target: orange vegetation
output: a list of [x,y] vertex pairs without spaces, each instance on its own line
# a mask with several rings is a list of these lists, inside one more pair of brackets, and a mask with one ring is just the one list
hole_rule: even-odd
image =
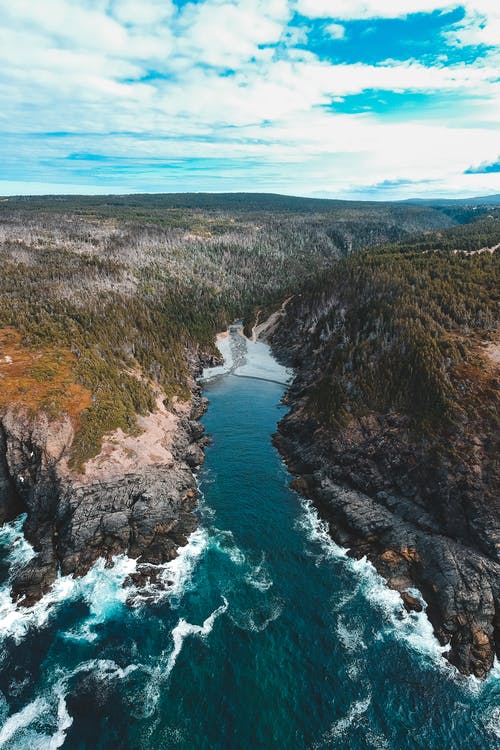
[[52,419],[63,414],[69,415],[76,423],[81,412],[92,404],[91,392],[75,382],[73,372],[76,357],[67,350],[59,348],[50,348],[42,350],[31,349],[22,345],[20,334],[14,328],[2,328],[0,332],[0,408],[13,405],[23,406],[35,411],[46,411]]

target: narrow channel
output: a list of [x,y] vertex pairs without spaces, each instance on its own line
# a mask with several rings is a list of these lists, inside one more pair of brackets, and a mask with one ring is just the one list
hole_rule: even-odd
[[443,659],[425,614],[406,614],[397,595],[390,591],[368,563],[351,559],[331,541],[312,507],[289,488],[290,477],[270,439],[284,410],[281,402],[288,374],[273,361],[267,346],[239,339],[220,345],[235,352],[227,371],[221,368],[204,386],[210,405],[204,421],[212,440],[199,476],[201,524],[177,559],[164,567],[169,591],[151,589],[147,602],[123,585],[132,563],[122,556],[111,570],[99,564],[80,581],[59,580],[49,600],[46,596],[30,616],[13,613],[7,598],[9,571],[30,553],[18,522],[1,530],[3,587],[0,593],[3,675],[10,675],[11,684],[0,684],[0,748],[138,749],[245,750],[344,748],[490,750],[498,745],[498,679],[493,675],[483,684],[459,676]]

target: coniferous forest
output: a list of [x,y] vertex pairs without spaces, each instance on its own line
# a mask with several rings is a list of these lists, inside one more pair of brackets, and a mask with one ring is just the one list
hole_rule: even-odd
[[[11,198],[0,203],[0,316],[5,354],[17,335],[23,348],[44,356],[45,366],[28,364],[14,394],[19,403],[54,414],[73,409],[78,431],[72,448],[75,467],[99,451],[102,435],[115,429],[134,430],[136,415],[154,408],[150,382],[160,383],[168,397],[189,395],[189,351],[212,355],[214,335],[237,317],[251,324],[257,309],[271,310],[287,296],[294,295],[290,310],[308,306],[304,319],[311,330],[303,330],[307,351],[321,350],[323,375],[310,391],[309,405],[328,422],[344,423],[352,412],[392,407],[408,413],[417,423],[453,419],[464,410],[463,379],[481,368],[481,347],[493,340],[498,322],[498,251],[500,211],[492,206],[354,203],[257,195],[186,195],[170,196]],[[69,405],[63,400],[69,383],[82,387],[82,396]],[[311,314],[322,321],[310,327]]]

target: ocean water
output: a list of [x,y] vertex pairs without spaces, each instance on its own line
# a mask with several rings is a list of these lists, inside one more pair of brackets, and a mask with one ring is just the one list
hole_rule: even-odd
[[204,420],[213,440],[200,473],[200,526],[176,560],[162,568],[163,587],[152,587],[147,598],[123,584],[135,563],[122,555],[111,569],[98,562],[83,579],[59,578],[52,592],[29,611],[20,612],[11,606],[8,587],[13,570],[34,554],[22,535],[22,518],[0,530],[0,748],[93,750],[226,749],[350,749],[493,750],[500,747],[499,669],[484,682],[461,677],[443,658],[425,614],[408,614],[367,561],[352,561],[329,537],[311,505],[288,488],[290,478],[270,439],[284,408],[280,404],[287,373],[270,367],[269,352],[249,347],[243,378],[234,369],[206,383],[205,392],[211,404]]

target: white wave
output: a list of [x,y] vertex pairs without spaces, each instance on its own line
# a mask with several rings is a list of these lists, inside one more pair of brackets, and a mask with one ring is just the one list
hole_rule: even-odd
[[205,552],[208,546],[209,538],[207,530],[200,527],[190,535],[187,544],[179,549],[177,557],[165,565],[162,575],[163,582],[170,582],[168,585],[168,593],[170,600],[171,606],[175,607],[179,602],[192,581],[192,577],[200,559]]
[[154,667],[144,668],[149,674],[149,679],[141,706],[141,715],[145,718],[151,718],[155,710],[161,695],[162,685],[169,677],[181,652],[185,639],[190,636],[197,636],[205,640],[212,630],[216,619],[228,609],[228,600],[222,596],[223,604],[216,609],[206,618],[201,626],[187,622],[184,618],[180,619],[172,631],[173,646],[169,652],[163,652]]
[[326,559],[347,558],[346,551],[335,543],[329,533],[328,524],[320,518],[311,501],[301,497],[302,514],[297,519],[297,525],[305,534],[309,542],[321,549],[321,555],[315,550],[316,565],[320,565]]
[[298,523],[306,534],[308,541],[321,550],[320,554],[314,553],[318,566],[328,560],[342,560],[354,577],[353,587],[357,586],[365,599],[383,614],[387,624],[380,636],[388,635],[397,637],[413,649],[429,658],[441,668],[448,669],[447,662],[441,657],[446,647],[439,644],[425,610],[425,603],[417,590],[411,592],[422,601],[424,609],[419,613],[407,613],[403,606],[399,593],[389,588],[385,579],[380,576],[373,565],[364,557],[359,560],[349,557],[347,549],[342,548],[334,542],[329,533],[328,526],[319,516],[310,500],[302,499],[303,513]]
[[245,577],[247,583],[254,588],[262,592],[266,591],[273,586],[273,582],[265,566],[266,558],[265,554],[263,551],[260,563],[253,568]]
[[179,548],[177,557],[165,564],[156,566],[147,566],[154,568],[158,571],[158,582],[138,589],[134,586],[129,588],[126,593],[127,600],[137,606],[145,601],[157,603],[168,598],[171,608],[177,608],[186,592],[190,588],[193,574],[210,541],[208,531],[200,526],[189,536],[187,544]]
[[102,680],[123,679],[140,667],[132,665],[122,668],[112,660],[96,659],[79,664],[74,670],[56,678],[54,684],[47,689],[44,695],[40,696],[16,713],[8,717],[0,729],[0,749],[8,743],[11,750],[25,750],[28,746],[36,750],[56,750],[64,745],[68,729],[73,725],[73,719],[69,713],[66,702],[69,681],[74,677],[82,673],[95,672],[97,677]]
[[[124,668],[120,667],[114,660],[95,659],[82,663],[69,673],[58,679],[53,687],[52,696],[57,702],[57,709],[55,713],[57,720],[57,725],[54,733],[49,737],[44,737],[38,747],[48,750],[55,750],[64,744],[66,738],[67,730],[73,725],[73,720],[67,708],[66,697],[70,679],[82,673],[93,672],[100,680],[107,681],[118,679],[125,679],[130,674],[140,668],[138,665],[132,664]],[[54,715],[54,710],[52,709],[49,715]],[[47,705],[50,701],[44,700]]]
[[63,635],[68,639],[92,641],[98,637],[93,629],[95,625],[102,624],[114,616],[125,604],[127,597],[127,591],[123,585],[125,580],[136,568],[136,561],[123,554],[114,558],[114,563],[112,567],[108,567],[103,559],[99,560],[83,578],[72,579],[72,587],[66,591],[66,598],[73,601],[78,599],[83,600],[88,604],[90,611],[90,616],[77,628],[67,632]]
[[390,750],[390,745],[386,737],[382,733],[378,733],[371,730],[366,733],[366,739],[371,745],[375,750]]
[[10,523],[4,523],[0,528],[0,547],[9,550],[7,560],[11,568],[15,569],[24,565],[36,555],[35,551],[28,541],[24,538],[23,528],[27,515],[23,514]]
[[58,696],[57,717],[57,729],[50,739],[48,746],[48,750],[55,750],[63,745],[65,741],[67,730],[73,725],[73,719],[68,711],[65,698],[65,692],[61,689],[56,689],[56,695]]
[[[37,699],[20,711],[9,718],[0,731],[0,748],[8,746],[10,750],[25,750],[29,747],[33,750],[56,750],[64,745],[66,738],[67,731],[74,721],[67,711],[65,700],[61,695],[57,708],[50,705],[43,699]],[[48,725],[52,720],[53,715],[56,723],[55,730],[51,735],[51,729]]]
[[22,640],[30,629],[43,627],[47,622],[55,605],[58,603],[58,598],[54,590],[51,591],[32,607],[26,608],[19,607],[11,600],[10,587],[5,587],[0,592],[0,638],[4,639],[11,636],[17,644]]
[[365,667],[366,662],[361,659],[356,659],[350,663],[346,668],[346,672],[350,680],[357,681]]
[[27,727],[42,715],[49,710],[49,705],[43,698],[37,698],[16,713],[9,716],[0,730],[0,748],[2,747],[13,738],[15,734]]
[[371,697],[367,696],[366,698],[355,701],[351,705],[346,716],[334,722],[328,731],[324,734],[319,743],[314,744],[314,748],[318,749],[326,746],[330,743],[343,737],[350,728],[358,724],[363,714],[365,714],[371,703]]
[[116,679],[124,679],[137,670],[142,668],[142,665],[130,664],[123,668],[118,665],[113,659],[93,659],[82,663],[62,679],[61,683],[65,684],[72,678],[82,673],[86,673],[90,672],[95,673],[100,680],[109,681]]
[[[206,503],[204,494],[200,486],[199,477],[196,477],[197,481],[198,497],[198,502],[197,509],[201,518],[205,523],[203,525],[208,526],[216,519],[216,511]],[[203,466],[203,485],[213,484],[216,481],[211,471]]]
[[9,682],[8,693],[10,697],[16,697],[20,695],[30,682],[30,678],[27,673],[22,679],[17,680],[14,678]]
[[246,559],[245,555],[241,549],[235,546],[236,547],[227,548],[223,550],[229,557],[234,564],[240,566],[244,564]]
[[469,682],[473,681],[472,689],[477,693],[488,691],[493,684],[495,688],[500,687],[500,662],[495,655],[492,668],[486,678],[487,679],[480,679],[473,677],[469,678]]
[[240,566],[245,564],[246,560],[245,554],[236,544],[233,532],[229,530],[221,530],[215,527],[212,528],[211,546],[229,557],[234,564]]
[[493,708],[486,711],[483,717],[483,723],[487,731],[497,739],[500,740],[500,706],[494,706]]
[[433,627],[426,614],[426,604],[418,590],[414,589],[409,590],[411,594],[421,601],[423,608],[421,612],[407,612],[403,606],[401,596],[397,591],[390,589],[383,577],[379,575],[372,563],[365,558],[358,560],[347,558],[350,562],[351,568],[360,576],[362,584],[361,590],[365,599],[375,608],[381,612],[387,624],[380,634],[381,638],[387,635],[391,637],[395,636],[416,651],[430,659],[443,670],[450,670],[442,656],[447,647],[440,644],[434,633]]
[[453,676],[460,685],[462,689],[466,690],[470,694],[477,697],[484,693],[488,694],[488,693],[492,686],[496,689],[500,684],[500,663],[495,656],[492,668],[485,679],[478,678],[473,675],[465,676],[458,672],[455,668],[450,666],[450,670],[453,670]]
[[348,625],[344,616],[339,615],[336,625],[336,632],[340,642],[345,649],[350,652],[357,652],[361,650],[366,650],[367,647],[363,640],[363,629],[362,625]]
[[[3,726],[7,718],[9,710],[8,702],[3,692],[0,689],[0,726]],[[9,686],[8,694],[10,695],[10,684]],[[14,695],[18,695],[15,692]]]
[[231,620],[239,629],[250,632],[261,632],[265,630],[270,623],[278,619],[283,612],[284,604],[283,600],[276,598],[262,607],[252,608],[244,610],[231,610],[229,615]]
[[[126,593],[123,587],[124,580],[135,568],[136,562],[123,555],[114,558],[113,565],[108,567],[103,559],[98,560],[88,573],[79,579],[69,576],[59,576],[48,593],[31,607],[19,607],[11,600],[10,586],[3,587],[0,591],[0,638],[12,637],[17,644],[24,638],[30,629],[38,629],[45,626],[54,612],[63,604],[81,599],[87,602],[91,612],[91,616],[86,624],[90,628],[94,623],[102,622],[115,612],[116,608],[122,606],[126,598]],[[81,636],[87,638],[91,637],[90,629],[87,633],[84,626]]]
[[490,679],[495,680],[500,680],[500,662],[495,656],[494,661],[494,663],[489,675],[487,681]]
[[209,618],[206,618],[201,626],[192,624],[181,618],[172,632],[173,644],[173,648],[168,658],[166,666],[166,677],[169,676],[176,662],[178,656],[181,650],[185,639],[189,636],[194,635],[205,638],[210,634],[217,618],[226,611],[228,607],[228,601],[222,596],[224,603],[210,614]]
[[350,591],[345,591],[342,595],[336,596],[336,598],[332,599],[332,612],[339,612],[346,607],[346,605],[350,602],[355,598],[359,591],[359,584],[354,586]]
[[371,699],[369,696],[364,699],[359,700],[354,702],[351,706],[346,717],[339,720],[332,727],[329,733],[330,737],[335,737],[342,736],[348,728],[354,724],[367,710],[370,707]]

